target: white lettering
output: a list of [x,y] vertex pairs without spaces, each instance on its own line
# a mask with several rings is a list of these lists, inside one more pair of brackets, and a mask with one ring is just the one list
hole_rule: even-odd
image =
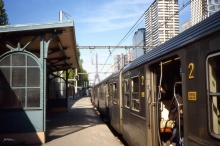
[[16,141],[14,139],[10,138],[4,138],[2,142],[11,141]]

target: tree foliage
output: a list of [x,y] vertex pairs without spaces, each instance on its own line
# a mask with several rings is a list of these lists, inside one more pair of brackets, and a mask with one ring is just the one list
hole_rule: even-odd
[[4,1],[2,0],[0,0],[0,23],[1,27],[3,25],[8,25],[9,24],[8,19],[6,12],[6,10],[4,8]]
[[[79,63],[79,67],[77,71],[77,73],[87,73],[87,71],[83,68],[82,63],[83,65],[83,59],[81,59],[81,55],[80,51],[78,47],[78,43],[77,46],[77,52]],[[85,81],[86,82],[88,83],[88,74],[79,74],[78,86],[83,86]],[[75,75],[76,75],[75,70],[69,69],[68,72],[69,74],[68,79],[74,79]],[[66,74],[64,71],[64,75],[63,73],[65,80],[66,78]],[[72,81],[68,81],[73,84],[75,83]]]

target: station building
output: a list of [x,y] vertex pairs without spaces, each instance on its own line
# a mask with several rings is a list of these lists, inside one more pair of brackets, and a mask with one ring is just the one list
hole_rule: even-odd
[[76,48],[76,41],[73,21],[60,21],[58,22],[32,24],[0,26],[0,30],[0,145],[13,143],[14,144],[22,144],[45,143],[46,121],[46,116],[48,111],[68,111],[68,81],[61,76],[64,70],[67,78],[69,74],[67,70],[78,68],[79,65]]

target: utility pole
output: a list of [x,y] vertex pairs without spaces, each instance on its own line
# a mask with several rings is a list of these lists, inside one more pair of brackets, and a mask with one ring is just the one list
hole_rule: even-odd
[[[75,92],[74,99],[78,98],[77,97],[77,80],[75,80]],[[77,71],[77,67],[75,70],[75,76],[78,76]]]

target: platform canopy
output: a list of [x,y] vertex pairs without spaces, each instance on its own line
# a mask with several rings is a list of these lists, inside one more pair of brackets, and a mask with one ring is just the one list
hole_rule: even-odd
[[77,52],[75,33],[74,25],[73,21],[64,21],[44,23],[30,24],[14,25],[0,26],[0,54],[7,52],[11,49],[12,50],[22,51],[25,50],[30,52],[34,54],[38,57],[43,56],[47,61],[47,71],[50,73],[57,71],[69,69],[74,69],[79,67]]

